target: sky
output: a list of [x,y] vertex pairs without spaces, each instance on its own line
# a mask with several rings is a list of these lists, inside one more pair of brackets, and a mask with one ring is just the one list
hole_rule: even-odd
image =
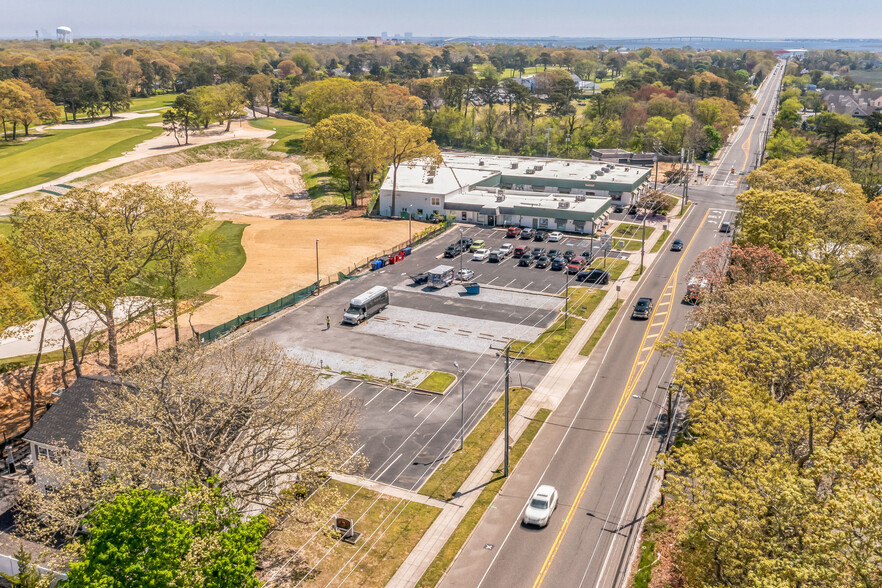
[[572,37],[622,37],[709,36],[765,38],[882,38],[882,0],[852,0],[846,4],[815,0],[629,0],[623,1],[559,0],[533,1],[517,0],[323,0],[308,2],[301,0],[161,0],[112,2],[105,0],[0,0],[0,38],[34,38],[34,30],[53,34],[56,26],[72,27],[74,37],[118,37],[197,36],[204,34],[244,34],[252,36],[358,36],[412,32],[415,36]]

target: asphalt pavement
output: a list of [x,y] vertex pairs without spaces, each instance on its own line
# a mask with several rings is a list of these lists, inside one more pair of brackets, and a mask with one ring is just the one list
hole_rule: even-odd
[[[685,329],[689,306],[680,303],[685,289],[685,275],[698,253],[732,236],[718,231],[721,222],[735,220],[735,194],[744,188],[743,176],[757,166],[765,133],[773,119],[784,66],[778,66],[760,88],[750,113],[704,182],[689,186],[689,198],[695,204],[674,234],[686,244],[683,252],[663,252],[626,302],[626,310],[616,317],[571,388],[540,432],[442,581],[443,586],[587,586],[625,586],[644,522],[658,483],[651,461],[662,449],[670,432],[667,421],[667,389],[674,366],[673,359],[656,351],[653,345],[671,331]],[[560,505],[546,528],[538,529],[521,525],[522,511],[536,486],[552,483],[560,493]],[[630,308],[639,296],[650,296],[657,302],[652,317],[645,321],[630,320]],[[680,399],[671,398],[676,414]]]

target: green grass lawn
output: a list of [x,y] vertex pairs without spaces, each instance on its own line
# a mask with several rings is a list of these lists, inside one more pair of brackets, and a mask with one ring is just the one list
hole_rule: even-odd
[[269,150],[292,154],[298,154],[302,153],[302,139],[309,126],[308,124],[285,119],[273,118],[262,118],[249,121],[252,126],[260,129],[269,130],[275,130],[275,134],[270,137],[277,140]]
[[[196,274],[181,281],[181,289],[184,299],[200,295],[230,278],[238,273],[244,265],[246,257],[241,241],[243,231],[249,225],[234,223],[230,221],[212,221],[200,235],[199,239],[210,244],[211,250],[207,260],[198,264]],[[132,284],[132,294],[149,296],[151,291],[149,286]]]
[[[291,566],[303,568],[301,573],[293,572],[292,585],[302,580],[302,585],[323,586],[329,583],[344,586],[383,586],[388,582],[441,511],[435,507],[408,501],[349,484],[331,480],[311,498],[310,503],[323,505],[310,522],[302,522],[296,517],[290,517],[268,536],[261,549],[280,556],[267,558],[280,564],[296,551],[305,563]],[[352,519],[356,530],[362,534],[355,546],[338,540],[330,527],[330,518],[336,514]],[[315,570],[305,579],[301,575],[314,566]]]
[[316,218],[328,215],[338,214],[344,210],[346,201],[336,185],[335,180],[329,170],[327,163],[321,158],[302,158],[297,161],[301,167],[302,175],[311,198],[312,210],[311,218]]
[[0,237],[8,238],[11,234],[12,230],[12,224],[8,216],[4,216],[0,218]]
[[158,135],[163,131],[161,127],[147,127],[149,123],[159,121],[159,116],[120,121],[108,126],[79,129],[49,130],[45,136],[13,145],[0,145],[0,194],[40,184],[49,183],[66,174],[120,155],[143,141]]
[[[485,486],[478,497],[417,584],[417,588],[429,588],[437,585],[452,562],[497,495],[506,479],[502,476],[503,468],[501,464],[494,472],[496,476]],[[550,414],[550,410],[544,408],[539,410],[512,448],[509,455],[510,472],[514,469]]]
[[564,317],[560,316],[551,327],[544,331],[534,342],[516,341],[511,342],[511,352],[519,354],[522,359],[531,359],[552,362],[556,361],[564,350],[584,324],[583,320],[575,317],[571,317],[565,321]]
[[[420,494],[444,500],[452,499],[504,428],[504,397],[500,398],[466,437],[462,451],[457,451],[435,471],[419,490]],[[509,420],[511,420],[529,396],[530,390],[516,386],[509,391]]]
[[[613,238],[628,239],[634,239],[639,242],[642,238],[643,232],[643,224],[621,223],[615,229],[612,234]],[[654,230],[652,226],[647,226],[646,229],[645,238],[649,239]]]
[[571,316],[577,316],[585,319],[589,318],[607,293],[601,290],[594,290],[589,288],[577,287],[569,287],[569,311]]
[[659,238],[655,244],[650,251],[650,253],[657,253],[664,245],[666,241],[671,234],[669,230],[664,230]]
[[133,98],[129,111],[134,112],[157,109],[171,106],[176,96],[175,94],[162,94],[143,98]]
[[[606,265],[606,270],[610,275],[611,280],[618,280],[628,265],[628,261],[619,259],[607,258]],[[603,269],[604,267],[604,262],[602,257],[598,257],[588,266],[592,269],[598,268]]]
[[444,372],[434,371],[420,382],[416,387],[422,390],[426,390],[439,393],[444,393],[455,380],[457,376]]
[[598,325],[585,345],[580,352],[581,355],[588,356],[592,351],[614,318],[618,310],[623,303],[618,299],[611,308],[607,312],[604,317]]

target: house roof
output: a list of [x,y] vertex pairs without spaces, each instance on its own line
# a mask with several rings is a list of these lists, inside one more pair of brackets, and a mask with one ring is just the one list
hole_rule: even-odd
[[27,441],[51,446],[64,447],[74,450],[79,450],[81,440],[87,424],[90,407],[96,399],[99,390],[108,387],[117,387],[121,385],[118,379],[98,376],[82,376],[62,392],[59,398],[44,415],[23,437]]

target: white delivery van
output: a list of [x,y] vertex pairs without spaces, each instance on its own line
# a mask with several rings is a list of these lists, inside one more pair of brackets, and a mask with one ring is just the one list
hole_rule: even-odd
[[389,296],[387,288],[382,286],[376,286],[356,297],[351,299],[349,308],[344,312],[342,323],[347,324],[356,325],[383,310],[389,303]]

